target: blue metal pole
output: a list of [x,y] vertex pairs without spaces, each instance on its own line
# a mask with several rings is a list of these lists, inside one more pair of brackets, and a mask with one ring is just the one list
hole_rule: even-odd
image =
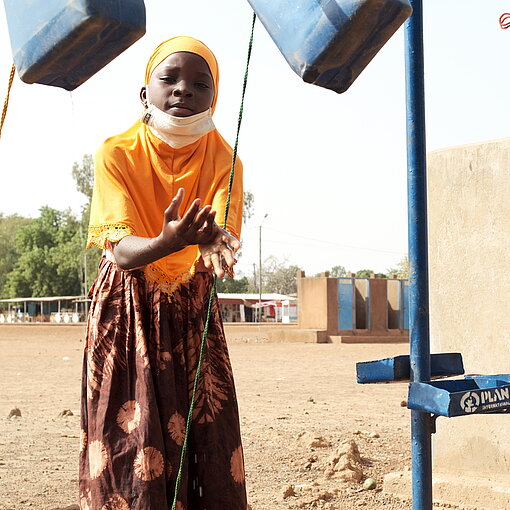
[[[430,380],[429,300],[428,295],[428,265],[426,159],[425,103],[424,88],[423,25],[423,0],[411,0],[413,14],[407,21],[405,27],[406,67],[407,125],[408,183],[409,286],[409,296],[411,380],[415,382],[425,382]],[[432,467],[431,444],[431,413],[411,410],[412,454],[412,476],[413,510],[432,510]]]

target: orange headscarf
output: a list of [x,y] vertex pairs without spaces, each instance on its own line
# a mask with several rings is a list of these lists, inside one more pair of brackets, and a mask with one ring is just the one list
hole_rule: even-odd
[[[87,246],[95,245],[101,248],[108,248],[110,242],[118,241],[126,236],[155,237],[161,232],[164,211],[179,188],[185,188],[185,197],[180,211],[181,216],[196,198],[200,198],[202,205],[210,204],[217,213],[216,222],[223,227],[229,177],[232,160],[232,149],[216,130],[205,135],[195,142],[179,149],[174,149],[154,135],[146,125],[138,121],[125,132],[107,139],[100,147],[95,156],[95,179]],[[145,267],[145,275],[159,283],[163,291],[170,294],[183,282],[187,281],[193,276],[199,256],[198,246],[189,246],[184,249],[161,259]],[[212,108],[216,105],[219,72],[215,57],[203,43],[191,37],[175,37],[158,46],[148,61],[145,78],[147,85],[155,68],[170,55],[177,52],[188,52],[197,54],[207,62],[213,78],[215,92]],[[237,158],[226,230],[239,239],[242,220],[243,195],[241,162]]]

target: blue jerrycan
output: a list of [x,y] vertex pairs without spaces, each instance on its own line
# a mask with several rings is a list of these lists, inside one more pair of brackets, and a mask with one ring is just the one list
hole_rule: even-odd
[[413,13],[409,0],[248,0],[255,12],[291,67],[304,81],[341,93],[346,91],[372,59],[402,24]]
[[145,34],[145,8],[143,0],[4,0],[6,14],[14,62],[20,77],[25,83],[36,83],[55,86],[70,90],[75,89]]

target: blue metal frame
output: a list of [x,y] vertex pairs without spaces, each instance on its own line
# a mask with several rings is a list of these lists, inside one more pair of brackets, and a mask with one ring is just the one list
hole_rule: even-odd
[[[408,187],[409,279],[410,287],[409,291],[411,380],[415,382],[429,382],[431,377],[430,356],[428,276],[428,259],[426,179],[426,143],[423,42],[423,0],[411,0],[413,14],[405,23],[407,127]],[[432,510],[432,479],[431,444],[432,422],[430,413],[417,410],[411,410],[413,497],[413,510]]]
[[425,383],[414,382],[409,385],[408,406],[412,409],[430,412],[439,415],[448,417],[472,415],[482,413],[508,413],[510,409],[510,378],[506,376],[479,376],[460,379],[449,379]]
[[[410,381],[410,355],[401,355],[395,357],[387,358],[380,360],[365,362],[356,363],[357,382],[361,384],[400,381]],[[464,369],[461,353],[439,353],[431,355],[431,378],[458,376],[464,374]],[[496,376],[500,380],[506,380],[506,376]]]

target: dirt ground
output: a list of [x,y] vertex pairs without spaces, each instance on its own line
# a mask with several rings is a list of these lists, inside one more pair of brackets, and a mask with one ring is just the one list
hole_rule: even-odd
[[[355,362],[406,353],[407,344],[370,345],[314,344],[285,344],[230,342],[230,350],[239,400],[250,507],[254,510],[302,509],[349,510],[360,507],[366,510],[385,509],[410,509],[412,504],[382,492],[382,478],[386,473],[410,469],[409,411],[400,405],[406,397],[407,384],[357,385],[355,377]],[[77,455],[79,444],[79,399],[84,329],[80,326],[4,325],[0,330],[0,510],[20,510],[28,507],[44,510],[77,509]],[[377,484],[374,490],[363,489],[366,478],[374,478]],[[19,408],[22,417],[7,418],[13,408]]]

